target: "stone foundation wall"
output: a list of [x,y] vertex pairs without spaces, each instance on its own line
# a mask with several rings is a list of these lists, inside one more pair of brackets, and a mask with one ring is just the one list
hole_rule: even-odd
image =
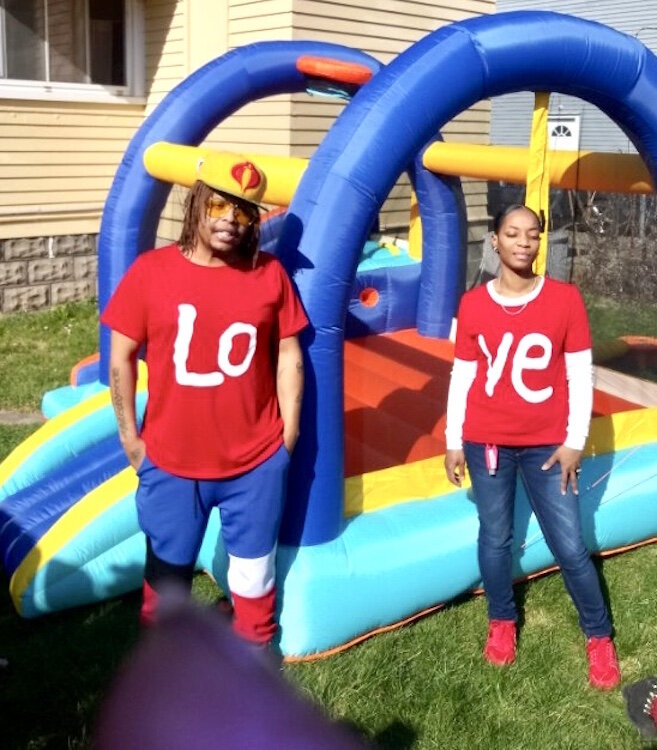
[[0,241],[0,314],[45,308],[66,302],[90,298],[97,295],[97,235],[92,235],[65,236],[10,239]]

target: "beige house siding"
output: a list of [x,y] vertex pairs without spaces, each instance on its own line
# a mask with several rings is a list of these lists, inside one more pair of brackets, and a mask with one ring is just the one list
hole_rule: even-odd
[[[494,1],[480,0],[458,3],[458,11],[447,7],[451,3],[424,3],[399,0],[370,0],[323,2],[316,0],[193,0],[148,0],[145,7],[147,99],[145,109],[139,105],[0,100],[0,239],[97,232],[104,199],[121,156],[145,114],[153,110],[163,97],[199,65],[233,47],[270,39],[317,39],[356,46],[385,62],[441,24],[494,9]],[[213,147],[310,157],[344,105],[300,94],[273,97],[248,105],[214,130],[206,142]],[[447,139],[488,142],[489,104],[481,103],[449,122],[443,132]],[[381,214],[384,227],[402,222],[402,213],[390,203]],[[472,211],[480,212],[485,200],[478,205],[469,200]]]
[[189,43],[187,37],[188,5],[194,5],[186,0],[147,0],[145,12],[145,27],[146,31],[145,50],[146,85],[147,97],[146,114],[150,113],[167,93],[189,74],[187,63]]
[[[458,2],[412,2],[408,0],[337,0],[330,2],[315,0],[234,0],[216,3],[225,10],[226,49],[261,41],[287,39],[326,41],[356,47],[386,63],[415,42],[442,25],[475,15],[495,12],[495,0],[462,0]],[[251,103],[219,125],[207,138],[205,144],[215,148],[310,158],[330,127],[344,107],[343,103],[303,94],[277,96]],[[448,123],[443,130],[445,139],[477,143],[489,143],[490,108],[488,102],[480,102]],[[381,230],[402,234],[407,231],[411,188],[403,175],[382,208],[380,222]],[[464,181],[472,241],[478,241],[487,227],[486,183],[471,181]],[[158,230],[159,243],[176,239],[185,191],[174,188]],[[225,51],[221,46],[222,33],[217,33],[217,55]]]
[[[143,104],[134,104],[0,99],[0,239],[71,234],[97,233],[104,203],[116,169],[129,142],[143,121],[146,109]],[[146,38],[145,42],[146,76],[148,95],[147,106],[151,110],[165,94],[188,74],[185,29],[187,1],[147,0],[145,15]]]
[[[344,44],[364,50],[386,63],[417,40],[446,23],[495,10],[495,0],[447,0],[416,2],[401,0],[146,0],[144,7],[145,100],[120,103],[44,100],[0,99],[0,311],[38,306],[66,297],[69,292],[58,294],[53,284],[71,281],[70,298],[89,292],[94,262],[94,241],[108,189],[127,144],[147,116],[171,90],[201,65],[234,47],[267,40],[314,39]],[[251,103],[213,130],[205,142],[212,147],[309,158],[345,105],[332,100],[297,94],[277,96]],[[446,139],[488,143],[490,110],[487,102],[482,101],[446,125],[443,132]],[[381,210],[381,228],[403,234],[407,226],[410,188],[403,175]],[[176,239],[184,191],[175,187],[158,229],[158,242]],[[486,186],[470,180],[464,184],[472,228],[486,222]],[[51,285],[35,295],[15,291],[38,281]],[[57,265],[57,253],[79,257],[76,265],[64,258]],[[41,261],[38,269],[29,266],[30,261]],[[21,268],[13,265],[22,253]],[[13,297],[8,308],[3,299]],[[3,291],[9,283],[13,294]]]
[[0,99],[0,239],[27,237],[35,235],[52,235],[96,232],[103,206],[113,175],[127,144],[142,120],[143,110],[141,106],[88,103],[27,101]]

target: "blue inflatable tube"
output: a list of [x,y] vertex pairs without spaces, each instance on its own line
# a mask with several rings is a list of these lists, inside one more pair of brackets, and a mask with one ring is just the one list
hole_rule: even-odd
[[[284,654],[303,655],[324,652],[436,606],[482,586],[477,560],[478,517],[469,492],[461,490],[433,499],[404,504],[349,519],[339,538],[324,545],[281,548],[278,565],[284,605],[280,614],[281,648]],[[584,460],[580,483],[580,506],[585,543],[593,551],[617,549],[657,535],[656,492],[654,488],[657,465],[657,443]],[[516,501],[515,518],[514,578],[519,579],[554,567],[555,561],[532,513],[525,492],[520,488]],[[598,481],[608,473],[607,481]],[[209,556],[202,563],[211,564]]]
[[[143,165],[143,152],[153,143],[163,141],[198,146],[217,124],[249,102],[267,96],[305,91],[309,80],[296,69],[296,62],[302,54],[326,57],[365,65],[375,72],[380,68],[380,63],[367,54],[339,45],[308,41],[304,42],[264,42],[234,49],[199,69],[168,94],[143,124],[131,141],[119,166],[107,199],[100,230],[98,245],[99,308],[102,312],[119,281],[138,253],[153,247],[159,218],[171,186],[148,175]],[[100,380],[106,385],[109,359],[109,331],[101,324],[100,335]]]
[[[477,101],[496,95],[526,89],[566,92],[592,102],[623,127],[645,160],[654,180],[657,175],[657,60],[639,41],[599,24],[555,13],[527,11],[479,17],[439,29],[411,47],[379,72],[353,99],[320,145],[303,176],[288,211],[279,254],[296,270],[295,279],[313,326],[304,336],[307,378],[302,414],[301,435],[292,461],[290,500],[285,514],[282,539],[289,544],[316,544],[332,540],[341,532],[343,499],[343,353],[344,325],[359,252],[379,208],[401,171],[447,121]],[[459,294],[453,278],[441,278],[432,293],[442,300],[442,318],[435,334],[446,336]],[[342,250],[338,255],[322,253],[322,239],[330,235]]]
[[87,493],[128,466],[128,462],[117,435],[113,435],[90,447],[28,487],[12,495],[0,505],[0,548],[4,554],[0,560],[6,573],[11,575],[39,539],[54,525],[59,518]]
[[[575,94],[595,103],[622,125],[639,148],[655,177],[657,118],[657,61],[639,42],[599,25],[555,14],[527,12],[482,17],[441,29],[410,48],[369,82],[346,108],[311,161],[285,219],[279,252],[294,275],[313,327],[304,334],[307,380],[301,439],[294,457],[288,505],[278,563],[281,650],[288,656],[302,656],[335,648],[378,628],[396,623],[480,585],[476,561],[476,512],[465,490],[425,499],[406,498],[407,502],[345,519],[343,512],[343,346],[360,251],[379,207],[396,178],[448,119],[480,98],[523,88],[551,89]],[[133,490],[122,472],[102,483],[63,513],[24,559],[36,558],[33,573],[20,562],[13,576],[23,615],[30,616],[105,598],[139,586],[143,569],[143,536],[138,532]],[[616,549],[657,536],[657,517],[654,513],[657,448],[653,410],[642,410],[600,423],[598,455],[584,460],[580,498],[587,544],[594,550]],[[461,265],[446,251],[447,236],[444,245],[425,250],[419,284],[412,282],[425,323],[439,336],[455,308]],[[134,215],[128,210],[129,184],[121,195],[121,211],[110,208],[104,227],[125,228],[104,245],[104,256],[125,245],[113,262],[116,273],[122,272],[153,228],[140,228],[153,220],[143,214],[161,187],[142,183],[140,188],[151,196]],[[551,568],[553,561],[521,491],[517,501],[515,571],[519,576]],[[198,565],[211,569],[218,580],[225,580],[225,562],[215,513],[201,548]],[[163,124],[142,131],[131,158],[140,156],[145,140],[168,138]],[[619,439],[640,434],[642,443],[621,449]],[[448,276],[428,286],[425,267]],[[440,210],[458,212],[454,191]],[[158,115],[176,121],[184,116],[165,107]],[[366,281],[384,288],[386,276]],[[96,503],[106,486],[107,505]],[[380,581],[386,584],[386,597],[380,595]],[[8,495],[27,486],[22,481]],[[123,180],[131,167],[122,165]]]

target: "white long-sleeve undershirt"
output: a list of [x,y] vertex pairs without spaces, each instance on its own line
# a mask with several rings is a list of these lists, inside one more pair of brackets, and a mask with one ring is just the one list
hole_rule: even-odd
[[[567,433],[564,443],[567,447],[577,450],[583,450],[588,434],[593,400],[593,373],[591,348],[577,352],[565,352],[566,375],[568,390],[568,410]],[[455,358],[453,365],[448,393],[445,436],[447,450],[458,450],[463,448],[462,437],[468,394],[476,376],[477,362]]]

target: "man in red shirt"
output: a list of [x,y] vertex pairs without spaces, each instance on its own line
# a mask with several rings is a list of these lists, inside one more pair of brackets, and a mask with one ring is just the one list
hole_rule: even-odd
[[[259,252],[259,203],[265,191],[265,175],[252,163],[240,156],[210,155],[198,167],[197,180],[188,195],[179,243],[142,253],[121,280],[100,320],[111,329],[110,386],[121,442],[140,479],[136,499],[139,522],[147,542],[142,622],[149,624],[155,620],[159,588],[169,580],[189,587],[211,508],[218,507],[228,560],[228,582],[233,603],[235,631],[251,642],[268,643],[274,634],[276,540],[284,501],[289,458],[298,437],[303,381],[303,362],[297,335],[307,324],[307,318],[285,272],[275,256]],[[145,344],[150,394],[141,431],[135,417],[136,357]]]

